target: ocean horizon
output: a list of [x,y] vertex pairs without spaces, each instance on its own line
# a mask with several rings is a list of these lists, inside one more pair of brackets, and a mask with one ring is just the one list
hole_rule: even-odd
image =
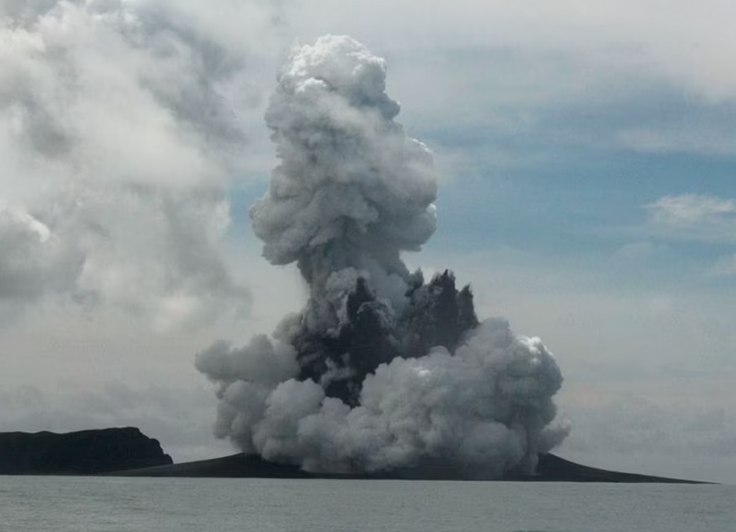
[[736,485],[603,484],[439,481],[143,478],[8,476],[0,484],[0,529],[15,532],[77,532],[81,531],[114,532],[258,531],[385,531],[408,532],[481,531],[521,532],[660,532],[729,531],[736,521]]

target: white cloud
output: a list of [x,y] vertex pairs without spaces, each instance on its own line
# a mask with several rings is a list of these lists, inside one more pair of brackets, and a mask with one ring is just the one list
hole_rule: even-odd
[[[389,58],[391,92],[406,105],[404,123],[442,134],[464,127],[478,139],[493,139],[496,135],[526,144],[520,154],[507,146],[497,146],[490,140],[472,153],[476,158],[495,150],[492,159],[505,167],[533,159],[560,157],[557,147],[623,149],[649,153],[689,153],[734,156],[732,124],[716,114],[678,122],[679,111],[659,111],[663,94],[698,112],[720,106],[732,110],[736,105],[736,66],[725,51],[736,46],[730,22],[736,15],[736,6],[725,0],[694,3],[686,0],[600,1],[585,4],[577,0],[555,0],[518,2],[462,0],[441,0],[419,7],[415,0],[383,0],[360,2],[353,0],[323,0],[319,2],[288,2],[284,10],[290,34],[307,41],[327,32],[351,34]],[[575,116],[555,123],[552,129],[544,131],[544,120],[568,112]],[[544,132],[543,146],[531,147],[535,133]],[[645,113],[633,109],[650,100]]]
[[722,221],[724,217],[736,217],[736,203],[732,200],[721,199],[716,197],[697,195],[684,195],[680,196],[666,196],[649,206],[656,221],[671,225],[679,226],[686,225],[695,225],[705,223],[716,223]]
[[678,196],[666,196],[646,206],[650,217],[650,221],[662,236],[667,236],[673,238],[692,239],[715,242],[730,242],[736,240],[736,201],[712,196],[689,194]]
[[261,136],[262,71],[254,67],[270,58],[273,9],[265,2],[219,2],[215,6],[198,2],[90,0],[86,1],[3,2],[0,13],[0,240],[4,246],[0,262],[0,304],[6,316],[16,314],[26,304],[54,295],[89,304],[115,304],[146,315],[159,327],[208,323],[227,313],[241,313],[248,307],[249,293],[236,283],[221,256],[220,241],[230,221],[225,189],[234,176],[245,176],[253,167],[247,142],[252,130]]
[[[289,20],[305,39],[327,32],[347,32],[375,47],[375,42],[392,50],[440,47],[497,47],[541,51],[564,51],[579,58],[605,62],[600,71],[612,66],[608,52],[613,52],[633,68],[643,68],[684,88],[696,97],[714,101],[736,98],[736,69],[724,51],[735,47],[736,41],[730,22],[736,15],[736,5],[726,0],[713,0],[703,3],[676,0],[664,3],[660,0],[606,0],[584,4],[577,0],[535,0],[524,2],[457,0],[442,0],[418,7],[413,0],[379,0],[370,3],[340,0],[325,0],[318,3],[303,2],[293,9]],[[408,28],[405,21],[410,13],[412,23]]]

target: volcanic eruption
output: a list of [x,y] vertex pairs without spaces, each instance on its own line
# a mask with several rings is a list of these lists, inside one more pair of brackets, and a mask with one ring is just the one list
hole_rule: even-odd
[[442,466],[461,478],[498,478],[509,472],[532,473],[538,457],[563,441],[567,428],[554,422],[557,410],[552,398],[561,387],[562,375],[552,355],[538,339],[513,335],[505,319],[477,319],[470,287],[458,288],[450,270],[425,280],[421,271],[410,272],[401,257],[402,252],[419,251],[436,229],[437,182],[431,153],[425,145],[407,135],[395,119],[401,108],[385,92],[386,62],[349,37],[325,36],[294,51],[283,70],[265,116],[281,163],[272,172],[269,191],[249,210],[254,232],[264,242],[263,255],[274,265],[296,264],[310,292],[302,312],[286,316],[270,336],[258,335],[240,349],[220,341],[197,356],[196,367],[215,383],[219,401],[215,431],[218,437],[231,439],[242,451],[278,463],[296,464],[307,471],[326,473],[373,473]]

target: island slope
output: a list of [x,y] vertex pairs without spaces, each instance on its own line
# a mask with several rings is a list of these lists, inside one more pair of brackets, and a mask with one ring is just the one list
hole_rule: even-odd
[[[337,475],[309,473],[301,470],[296,466],[270,463],[257,456],[251,455],[238,454],[220,458],[165,466],[118,472],[114,475],[148,477],[201,477],[224,478],[326,478],[371,479],[426,480],[462,480],[466,478],[454,471],[441,467],[408,469],[378,474],[350,475]],[[503,479],[507,481],[552,482],[652,483],[702,484],[702,482],[611,471],[580,465],[551,454],[546,454],[539,457],[539,463],[536,475],[511,475]]]

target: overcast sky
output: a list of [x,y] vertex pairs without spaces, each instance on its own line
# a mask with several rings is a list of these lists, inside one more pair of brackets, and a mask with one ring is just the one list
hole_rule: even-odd
[[388,61],[388,93],[403,104],[399,121],[433,150],[441,176],[438,232],[422,252],[404,257],[409,264],[429,272],[452,268],[461,282],[473,285],[480,317],[506,315],[517,333],[541,338],[557,357],[566,379],[557,402],[574,427],[560,454],[588,464],[631,471],[736,482],[736,167],[736,66],[734,62],[736,3],[720,0],[479,1],[353,0],[100,0],[96,1],[0,0],[0,430],[60,430],[132,424],[157,437],[177,461],[228,454],[231,448],[211,435],[215,403],[210,384],[193,368],[194,355],[219,338],[241,343],[254,333],[270,331],[283,314],[300,309],[306,295],[295,268],[268,266],[249,227],[247,207],[264,193],[275,156],[262,116],[281,64],[295,42],[310,42],[323,33],[350,34]]

